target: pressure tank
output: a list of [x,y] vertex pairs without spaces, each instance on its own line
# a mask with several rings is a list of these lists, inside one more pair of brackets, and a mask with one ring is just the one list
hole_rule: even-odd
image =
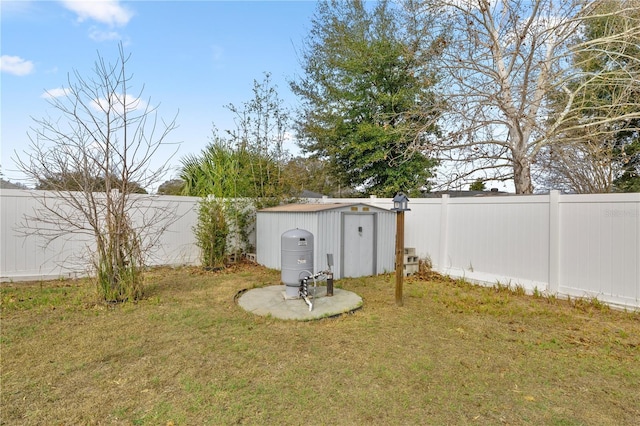
[[301,279],[313,275],[313,257],[314,245],[313,234],[305,230],[296,228],[283,233],[281,237],[281,278],[282,282],[285,286],[285,294],[287,298],[294,298],[298,297],[298,291]]

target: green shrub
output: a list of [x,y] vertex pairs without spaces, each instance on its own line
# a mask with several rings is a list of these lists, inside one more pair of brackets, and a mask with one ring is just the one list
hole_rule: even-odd
[[226,241],[228,233],[228,228],[224,214],[223,203],[211,197],[205,197],[200,202],[198,209],[198,220],[197,225],[193,228],[196,238],[196,244],[201,250],[201,256],[202,266],[206,268],[215,268],[224,266],[224,262],[226,254]]
[[144,267],[140,238],[132,228],[129,223],[126,215],[110,217],[105,231],[99,240],[100,244],[95,263],[96,273],[96,283],[99,296],[106,302],[121,302],[131,300],[138,300],[142,298],[144,293],[142,272]]

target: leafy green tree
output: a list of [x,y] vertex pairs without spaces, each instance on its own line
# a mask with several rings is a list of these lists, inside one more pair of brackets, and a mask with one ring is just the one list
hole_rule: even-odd
[[484,191],[486,188],[484,181],[482,179],[478,179],[472,183],[469,188],[470,191]]
[[185,184],[181,179],[172,179],[162,183],[158,188],[157,194],[162,195],[182,195],[183,191],[183,188]]
[[[247,216],[252,215],[252,209],[247,208],[246,196],[252,188],[250,176],[247,172],[247,161],[242,152],[233,148],[230,144],[217,136],[214,131],[214,139],[198,156],[192,155],[182,158],[182,169],[180,177],[183,183],[182,190],[183,195],[197,196],[202,197],[198,207],[198,222],[194,229],[204,267],[222,267],[225,254],[247,250],[248,243]],[[230,233],[237,236],[235,247],[227,243],[227,237]]]
[[366,194],[391,196],[400,190],[412,195],[426,185],[435,163],[428,156],[414,148],[418,140],[437,130],[429,124],[433,121],[430,107],[435,101],[430,89],[434,81],[433,75],[425,69],[424,44],[408,36],[398,10],[388,1],[377,2],[372,10],[361,1],[345,2],[330,0],[319,2],[301,58],[304,76],[291,83],[291,88],[303,101],[297,124],[301,148],[315,157],[327,161],[338,182],[343,186],[357,188]]
[[235,115],[236,129],[227,131],[229,141],[236,150],[242,161],[244,177],[249,179],[250,184],[244,195],[262,203],[270,199],[272,203],[276,203],[289,192],[282,179],[282,169],[287,159],[287,153],[284,146],[289,130],[289,113],[272,82],[270,73],[265,73],[261,83],[254,79],[252,91],[254,97],[238,106],[230,104],[226,107]]
[[283,179],[290,189],[290,196],[299,196],[305,190],[330,196],[340,196],[341,189],[325,162],[316,158],[296,157],[289,160],[285,165],[283,169]]
[[135,182],[124,181],[116,176],[112,176],[108,177],[88,175],[82,171],[67,171],[67,172],[51,174],[39,177],[35,189],[40,190],[71,191],[80,191],[105,192],[108,184],[111,188],[128,193],[147,194],[147,191]]
[[210,195],[220,198],[239,197],[247,196],[251,186],[247,175],[243,173],[245,165],[242,154],[233,148],[229,143],[222,139],[214,132],[213,141],[204,148],[199,155],[188,155],[181,160],[182,164],[180,179],[184,182],[183,189],[183,195],[204,197]]
[[[619,144],[620,148],[617,148],[617,159],[621,164],[622,173],[613,181],[615,189],[621,192],[640,192],[640,140],[639,133],[636,129],[633,136],[633,140],[625,144]],[[636,121],[634,125],[636,128],[640,127],[640,122]]]
[[226,107],[235,115],[236,129],[226,130],[224,137],[219,135],[214,128],[212,142],[198,155],[190,155],[182,159],[182,169],[180,177],[185,183],[184,195],[200,196],[213,195],[218,198],[243,197],[256,200],[279,199],[288,194],[289,189],[282,180],[282,170],[288,158],[283,146],[287,136],[288,124],[288,113],[271,82],[268,72],[262,82],[254,81],[253,88],[254,98],[238,106],[230,104]]
[[[277,204],[289,196],[291,190],[283,176],[282,172],[287,156],[283,146],[287,136],[288,113],[271,82],[268,72],[260,83],[254,80],[252,99],[237,106],[230,103],[227,107],[235,116],[236,128],[226,131],[225,137],[221,137],[214,128],[212,142],[206,146],[199,155],[191,155],[182,159],[182,169],[180,177],[184,182],[183,194],[203,197],[199,209],[199,227],[209,228],[202,220],[212,209],[210,197],[215,197],[224,216],[229,236],[226,242],[226,251],[234,254],[251,249],[248,238],[255,224],[255,209]],[[201,248],[211,251],[217,247],[203,244]],[[212,253],[204,253],[203,257],[212,257]]]

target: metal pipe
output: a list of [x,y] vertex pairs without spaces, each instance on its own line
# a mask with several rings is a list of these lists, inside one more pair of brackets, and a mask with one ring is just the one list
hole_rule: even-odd
[[302,297],[309,307],[309,311],[312,311],[313,307],[313,302],[309,299],[308,294],[308,284],[307,282],[308,278],[305,278],[301,280],[301,281],[299,293],[301,297]]
[[[322,271],[315,274],[310,274],[310,272],[308,276],[299,279],[299,286],[298,295],[303,298],[309,307],[310,312],[313,308],[313,304],[312,300],[316,295],[316,281],[318,278],[327,279],[327,295],[332,297],[333,293],[333,274],[330,270],[328,271]],[[309,298],[308,280],[313,280],[313,284],[314,288],[313,293]],[[330,278],[330,284],[328,283]],[[301,271],[300,275],[302,275]],[[302,271],[307,272],[309,271]]]

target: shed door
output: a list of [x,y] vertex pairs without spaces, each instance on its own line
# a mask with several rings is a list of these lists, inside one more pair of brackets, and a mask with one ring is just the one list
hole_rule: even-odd
[[343,277],[356,277],[373,275],[376,273],[375,242],[375,216],[372,214],[343,214],[343,227],[342,274]]

